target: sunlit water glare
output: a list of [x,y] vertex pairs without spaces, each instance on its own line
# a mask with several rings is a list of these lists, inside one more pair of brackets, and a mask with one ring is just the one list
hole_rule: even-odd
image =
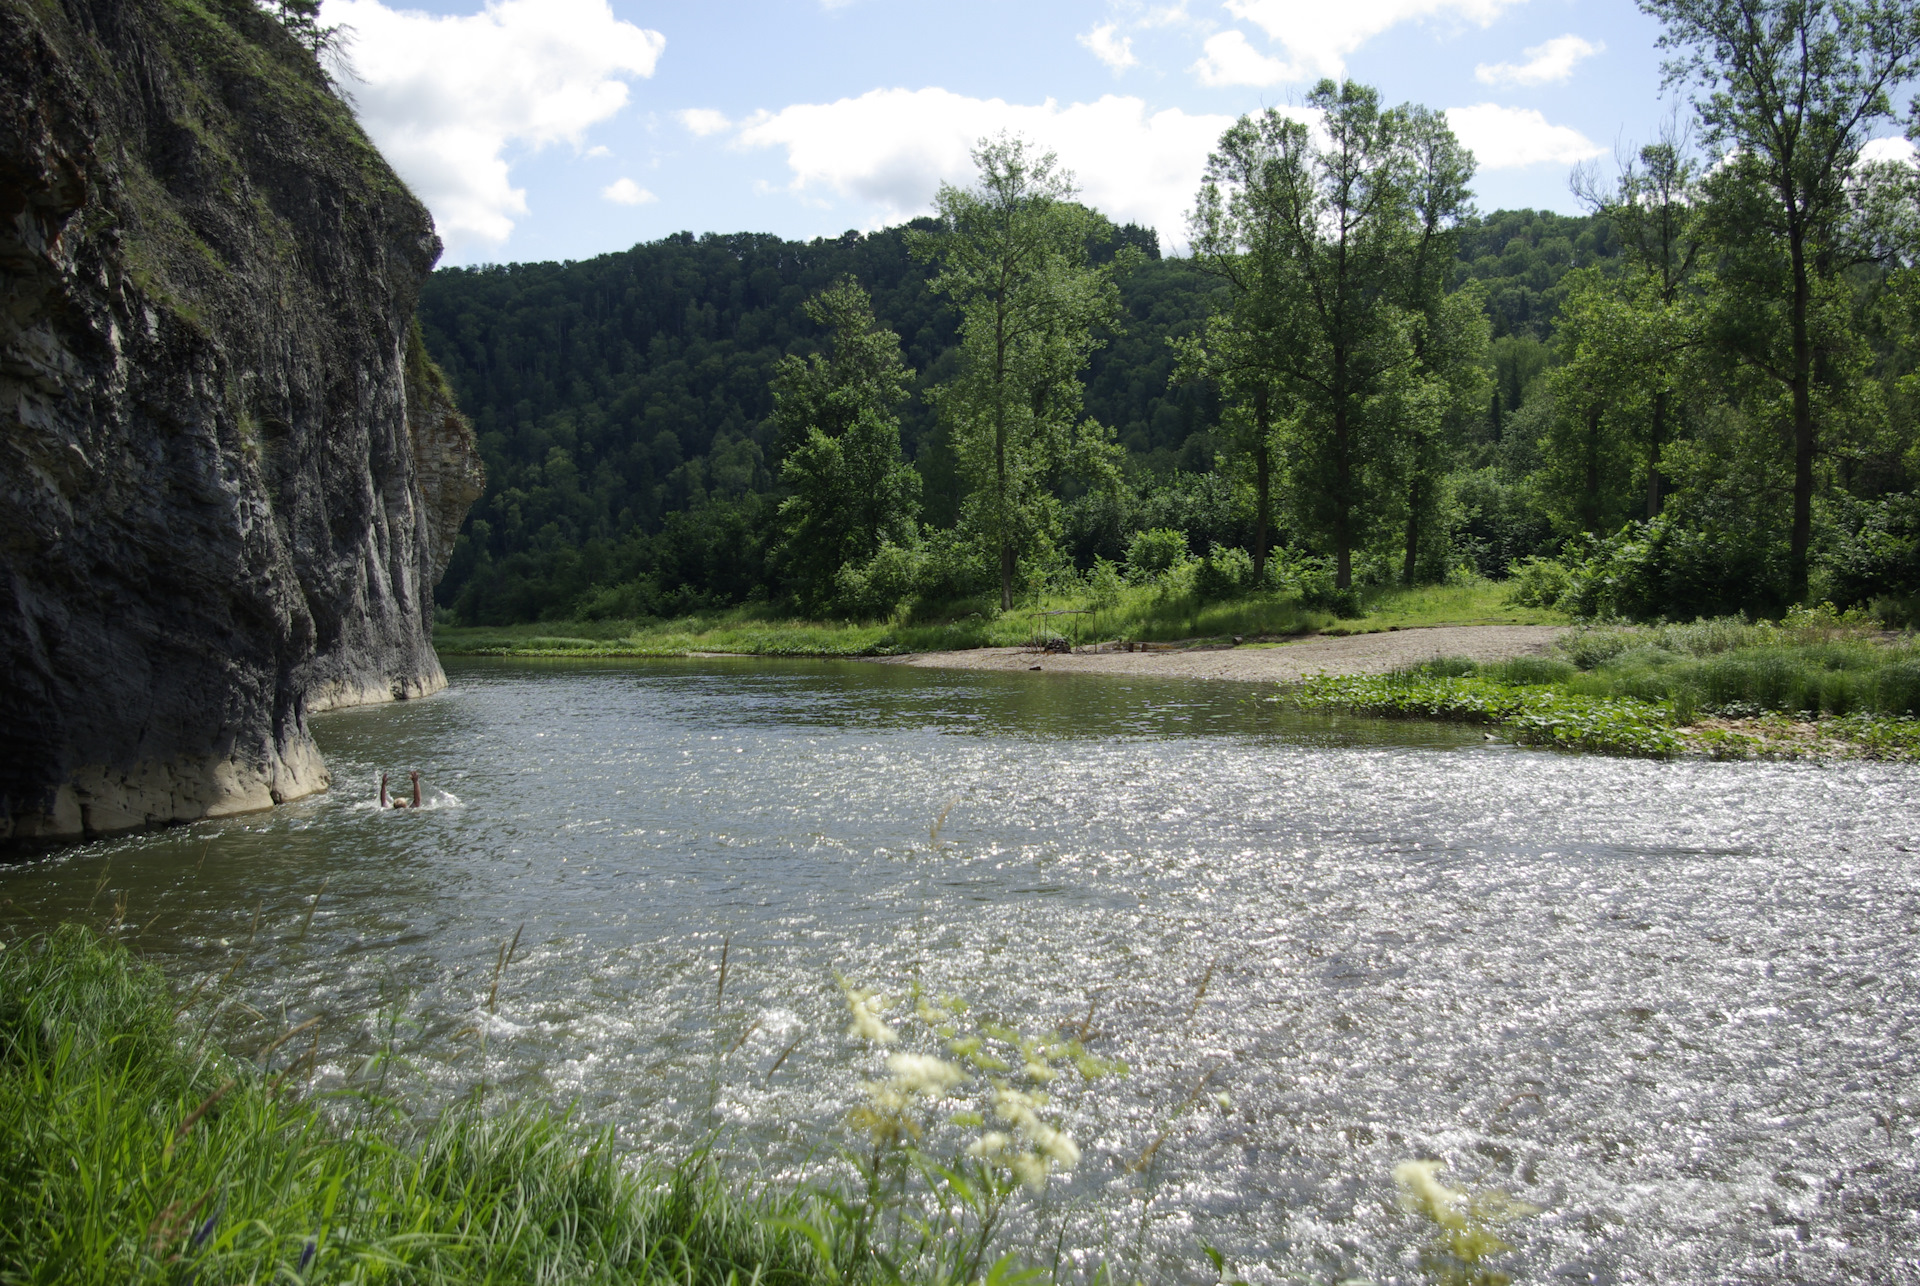
[[[623,664],[452,662],[452,690],[423,702],[326,714],[314,722],[336,782],[331,794],[264,814],[89,845],[0,872],[0,916],[21,932],[125,900],[122,929],[184,989],[221,973],[268,1026],[322,1017],[321,1084],[340,1078],[397,1011],[417,1095],[450,1096],[484,1080],[508,1097],[569,1103],[637,1148],[680,1154],[706,1142],[759,1173],[797,1175],[846,1137],[840,1120],[876,1064],[853,1043],[834,974],[900,995],[911,977],[1030,1031],[1090,1026],[1090,1048],[1132,1069],[1056,1096],[1084,1160],[1049,1196],[1049,1240],[1155,1280],[1202,1276],[1201,1243],[1219,1247],[1249,1279],[1417,1281],[1422,1228],[1393,1202],[1392,1165],[1411,1156],[1444,1159],[1455,1181],[1501,1189],[1541,1207],[1502,1266],[1524,1281],[1920,1281],[1920,983],[1919,771],[1906,766],[1649,763],[1510,748],[1471,729],[1288,716],[1250,685],[717,660]],[[421,769],[430,808],[397,814],[372,807],[382,770],[400,782]],[[523,924],[520,949],[487,1007],[501,945]],[[728,987],[715,1003],[722,943],[730,938]],[[1163,1132],[1151,1166],[1126,1169]]]

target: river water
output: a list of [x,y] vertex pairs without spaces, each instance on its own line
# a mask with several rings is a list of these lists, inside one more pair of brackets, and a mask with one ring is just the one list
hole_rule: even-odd
[[[1289,715],[1253,685],[1080,676],[946,672],[857,663],[699,660],[637,663],[453,661],[450,691],[426,701],[325,714],[314,725],[336,782],[331,794],[263,814],[92,844],[0,871],[0,921],[18,934],[75,915],[110,921],[186,989],[220,997],[236,1049],[316,1015],[318,1085],[337,1084],[384,1042],[405,1055],[407,1093],[434,1100],[486,1082],[492,1094],[569,1104],[640,1151],[714,1149],[758,1174],[796,1177],[848,1140],[843,1117],[880,1064],[848,1031],[839,977],[886,993],[907,1047],[935,1048],[903,998],[910,984],[970,1001],[968,1021],[1074,1034],[1125,1075],[1060,1077],[1045,1111],[1079,1142],[1080,1166],[1052,1183],[1041,1218],[1049,1249],[1156,1281],[1201,1278],[1201,1245],[1217,1246],[1250,1281],[1419,1281],[1423,1226],[1395,1204],[1392,1167],[1411,1157],[1445,1161],[1449,1181],[1531,1202],[1499,1266],[1524,1281],[1920,1281],[1920,868],[1920,771],[1905,766],[1648,763],[1508,747],[1467,728]],[[430,807],[415,815],[374,808],[380,771],[422,770]]]

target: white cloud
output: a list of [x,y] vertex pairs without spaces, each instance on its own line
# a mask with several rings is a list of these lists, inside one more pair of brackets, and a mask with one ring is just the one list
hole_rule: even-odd
[[674,115],[686,129],[697,136],[702,137],[724,132],[732,128],[734,124],[721,112],[711,109],[694,108],[677,111]]
[[1078,42],[1088,49],[1103,63],[1116,72],[1137,65],[1138,61],[1131,51],[1131,37],[1117,36],[1117,24],[1108,23],[1094,27],[1091,31],[1077,37]]
[[1580,61],[1604,51],[1605,45],[1593,43],[1569,33],[1524,50],[1525,63],[1479,64],[1475,70],[1476,79],[1487,85],[1532,86],[1567,81]]
[[1548,163],[1572,164],[1601,155],[1605,150],[1572,128],[1550,124],[1539,111],[1484,103],[1473,106],[1450,108],[1444,112],[1454,133],[1474,154],[1481,170],[1496,170]]
[[603,145],[596,145],[587,149],[583,155],[589,159],[598,159],[611,156],[611,150]]
[[747,121],[737,138],[744,147],[782,147],[794,177],[786,189],[804,198],[824,193],[878,207],[871,227],[927,212],[940,182],[969,184],[977,174],[970,153],[980,138],[1007,129],[1057,151],[1063,165],[1074,171],[1086,201],[1118,221],[1135,221],[1158,229],[1165,249],[1184,242],[1186,219],[1208,155],[1233,118],[1170,109],[1150,114],[1140,98],[1107,95],[1092,103],[1023,105],[966,97],[939,88],[878,90],[832,103],[795,105]]
[[1871,140],[1862,148],[1860,160],[1865,163],[1885,162],[1915,164],[1920,164],[1920,151],[1914,143],[1903,137],[1894,136]]
[[1246,85],[1259,87],[1270,86],[1296,77],[1295,69],[1281,60],[1259,53],[1239,30],[1232,29],[1207,38],[1203,46],[1203,56],[1191,67],[1203,84],[1213,87]]
[[1374,37],[1404,22],[1444,17],[1485,27],[1507,8],[1526,0],[1226,0],[1225,8],[1237,18],[1253,23],[1284,47],[1292,65],[1289,79],[1344,76],[1346,57]]
[[601,197],[616,204],[636,206],[654,202],[658,199],[652,192],[640,187],[631,178],[623,177],[601,190]]
[[651,76],[666,42],[661,34],[615,19],[606,0],[490,0],[479,14],[446,17],[389,8],[380,0],[325,0],[321,21],[351,28],[352,92],[360,121],[389,161],[427,205],[450,248],[503,243],[527,207],[524,189],[512,186],[505,152],[512,146],[539,148],[562,141],[579,148],[589,127],[615,115],[628,101],[627,76]]

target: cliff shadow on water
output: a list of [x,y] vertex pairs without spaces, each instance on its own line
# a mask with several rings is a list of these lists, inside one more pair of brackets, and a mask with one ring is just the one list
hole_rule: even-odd
[[259,808],[326,788],[327,774],[305,722],[313,710],[432,693],[446,682],[428,639],[432,589],[482,477],[471,431],[421,345],[413,317],[418,292],[440,249],[428,214],[368,142],[307,47],[246,0],[0,0],[0,613],[0,841],[76,837]]

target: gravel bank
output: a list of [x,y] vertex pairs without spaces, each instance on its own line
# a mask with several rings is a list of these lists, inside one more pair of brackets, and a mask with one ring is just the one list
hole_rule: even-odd
[[915,654],[879,659],[884,663],[940,668],[1106,674],[1149,675],[1261,682],[1294,682],[1315,673],[1356,674],[1380,673],[1443,656],[1462,656],[1486,663],[1545,651],[1566,626],[1433,626],[1341,637],[1312,636],[1281,644],[1157,651],[1045,654],[1026,648],[994,648]]

